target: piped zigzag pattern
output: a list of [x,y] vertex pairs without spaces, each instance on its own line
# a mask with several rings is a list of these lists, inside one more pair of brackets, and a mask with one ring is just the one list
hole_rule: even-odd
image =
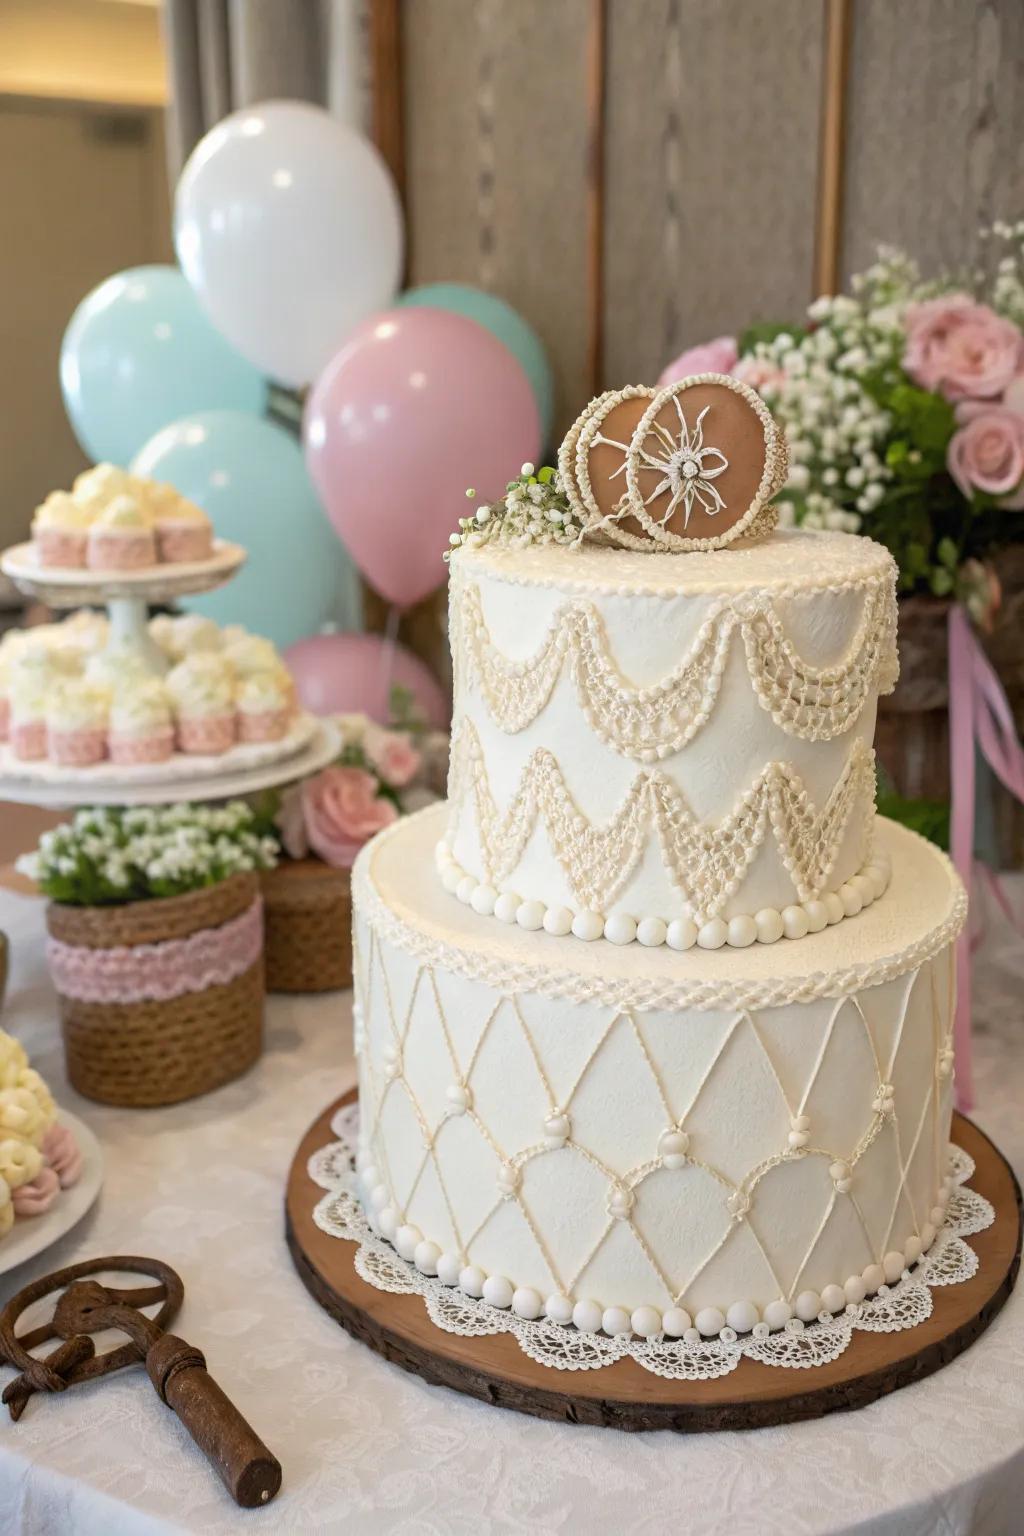
[[502,812],[495,803],[476,729],[464,721],[453,740],[449,793],[454,819],[465,804],[472,807],[487,882],[503,883],[515,869],[538,822],[544,826],[550,846],[578,902],[596,912],[606,911],[628,882],[654,831],[669,878],[682,896],[687,911],[700,924],[718,915],[771,832],[800,902],[813,899],[824,890],[857,807],[861,810],[859,859],[867,857],[874,809],[874,751],[858,737],[822,809],[815,808],[799,773],[789,764],[769,762],[727,815],[715,824],[697,819],[677,786],[658,769],[640,770],[613,816],[601,826],[590,823],[573,800],[554,755],[541,747],[527,760],[508,807]]
[[828,667],[817,667],[799,655],[787,635],[771,594],[762,592],[721,601],[706,618],[686,655],[658,685],[640,687],[625,677],[611,654],[600,611],[586,600],[559,606],[538,649],[525,660],[510,659],[499,650],[487,629],[479,587],[466,582],[452,605],[461,680],[475,679],[492,720],[505,732],[514,734],[528,726],[544,709],[563,670],[568,668],[584,715],[598,738],[624,757],[651,762],[680,750],[701,730],[715,706],[731,643],[738,632],[753,689],[762,707],[786,734],[811,741],[828,741],[853,726],[872,691],[891,692],[898,677],[895,596],[890,581],[866,585],[861,618],[843,658]]

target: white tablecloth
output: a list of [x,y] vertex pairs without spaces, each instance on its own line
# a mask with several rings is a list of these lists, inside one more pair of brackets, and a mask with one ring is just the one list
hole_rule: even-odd
[[[239,1512],[139,1370],[30,1406],[21,1422],[0,1432],[0,1531],[28,1536],[147,1536],[170,1532],[272,1531],[417,1536],[528,1536],[608,1532],[802,1536],[827,1532],[1009,1536],[1024,1520],[1024,1286],[981,1340],[945,1370],[860,1412],[776,1430],[688,1437],[560,1426],[487,1407],[408,1377],[350,1339],[311,1300],[293,1271],[283,1238],[282,1193],[294,1147],[319,1110],[354,1081],[349,998],[270,1000],[267,1054],[246,1079],[200,1101],[160,1111],[119,1111],[88,1104],[67,1088],[52,993],[43,963],[41,905],[0,891],[0,925],[12,938],[14,967],[4,1026],[21,1037],[63,1103],[91,1123],[106,1151],[106,1183],[96,1210],[59,1245],[0,1280],[2,1300],[36,1275],[86,1256],[127,1251],[164,1257],[184,1275],[187,1300],[176,1328],[205,1351],[212,1371],[281,1459],[284,1490],[267,1510]],[[1018,945],[1009,943],[983,991],[978,1120],[1024,1168],[1024,1014]]]

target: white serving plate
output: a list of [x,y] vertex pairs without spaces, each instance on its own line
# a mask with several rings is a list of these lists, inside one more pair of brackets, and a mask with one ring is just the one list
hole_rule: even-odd
[[152,604],[168,603],[179,597],[211,590],[228,581],[246,561],[246,551],[241,545],[214,538],[212,555],[205,561],[173,564],[163,563],[125,572],[102,572],[81,568],[42,567],[35,544],[28,542],[8,548],[0,558],[0,568],[22,592],[35,596],[54,607],[71,607],[133,598]]

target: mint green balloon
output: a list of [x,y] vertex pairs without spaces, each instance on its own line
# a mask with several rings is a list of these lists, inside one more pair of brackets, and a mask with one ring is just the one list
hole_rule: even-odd
[[424,306],[453,311],[475,321],[490,331],[514,354],[526,374],[536,399],[544,443],[548,441],[553,413],[553,375],[543,343],[529,324],[503,299],[468,285],[448,281],[421,286],[407,291],[398,300],[399,305]]
[[133,459],[132,471],[170,484],[207,511],[217,536],[247,547],[248,559],[237,576],[214,592],[183,600],[183,606],[210,616],[220,624],[237,623],[271,639],[281,650],[331,624],[349,630],[360,626],[360,590],[357,574],[322,510],[310,480],[298,442],[282,428],[266,420],[232,411],[211,411],[186,417],[160,430]]
[[157,430],[189,413],[218,408],[261,414],[266,401],[266,380],[213,328],[183,274],[176,267],[155,265],[130,269],[107,278],[78,305],[64,334],[60,360],[60,377],[66,411],[80,445],[95,462],[106,461],[125,467]]

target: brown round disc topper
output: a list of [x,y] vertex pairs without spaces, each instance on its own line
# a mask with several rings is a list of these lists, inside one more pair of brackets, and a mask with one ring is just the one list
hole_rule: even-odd
[[632,548],[686,550],[719,548],[746,533],[763,532],[774,519],[767,505],[785,480],[786,460],[783,439],[766,405],[752,389],[730,376],[706,374],[683,380],[660,391],[637,385],[596,398],[570,430],[560,462],[570,468],[567,489],[588,526],[612,542]]

